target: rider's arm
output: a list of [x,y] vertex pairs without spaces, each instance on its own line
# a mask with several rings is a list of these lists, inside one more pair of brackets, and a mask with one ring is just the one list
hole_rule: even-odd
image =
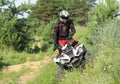
[[58,24],[56,24],[54,28],[54,43],[57,44],[58,42],[58,36],[59,32],[58,29]]
[[74,24],[71,20],[70,25],[70,36],[73,36],[76,32],[76,30],[74,26]]

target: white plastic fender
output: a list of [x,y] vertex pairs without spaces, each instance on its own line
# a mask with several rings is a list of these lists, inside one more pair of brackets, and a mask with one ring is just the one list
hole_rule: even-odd
[[56,58],[52,59],[55,61],[53,62],[61,62],[59,63],[64,64],[70,62],[70,57],[65,54],[61,57],[59,58],[54,57]]
[[[83,49],[81,48],[83,48],[83,44],[81,44],[75,48],[73,48],[73,52],[75,56],[79,56],[81,53],[82,51],[83,53]],[[79,53],[76,52],[80,51],[79,52]]]

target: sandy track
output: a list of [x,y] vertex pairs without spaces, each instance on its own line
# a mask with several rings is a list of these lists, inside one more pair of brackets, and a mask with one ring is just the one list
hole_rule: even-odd
[[[52,62],[51,58],[47,56],[49,55],[45,53],[44,56],[44,60],[39,61],[35,62],[28,62],[21,64],[9,66],[4,69],[3,69],[2,73],[6,74],[9,73],[14,72],[18,72],[23,68],[31,69],[30,70],[30,72],[28,72],[22,75],[18,78],[19,82],[18,80],[18,84],[26,84],[27,82],[28,81],[33,79],[39,74],[40,70],[48,64]],[[2,81],[0,81],[0,84],[2,84]]]

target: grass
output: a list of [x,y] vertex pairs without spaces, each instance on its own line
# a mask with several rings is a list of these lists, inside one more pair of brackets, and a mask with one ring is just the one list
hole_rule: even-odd
[[109,21],[105,23],[102,27],[98,28],[98,31],[93,32],[91,33],[92,37],[91,39],[93,43],[94,44],[90,47],[91,53],[95,53],[93,54],[92,54],[94,58],[93,61],[87,64],[86,63],[86,67],[82,73],[81,74],[81,70],[78,70],[74,71],[71,73],[65,74],[67,75],[63,81],[62,80],[61,84],[119,84],[120,82],[120,63],[119,65],[120,59],[120,49],[119,44],[120,40],[117,38],[120,37],[120,32],[119,30],[120,26],[117,22],[113,20],[114,21]]
[[32,62],[33,61],[39,61],[44,59],[44,53],[42,52],[40,52],[36,54],[32,54],[28,55],[27,59],[28,57],[28,61]]
[[9,49],[3,49],[5,50],[0,50],[0,54],[1,62],[1,64],[2,62],[1,67],[3,63],[3,67],[5,65],[9,65],[18,64],[22,63],[26,61],[26,53],[22,52],[24,53],[20,53]]
[[1,67],[12,65],[19,64],[23,63],[27,61],[38,61],[43,59],[44,58],[43,53],[43,52],[34,53],[30,54],[32,53],[22,52],[17,52],[11,49],[2,49],[4,50],[0,50],[0,68],[3,68]]
[[[98,56],[94,59],[93,64],[93,66],[91,63],[87,64],[85,70],[83,72],[80,70],[76,70],[71,73],[67,73],[65,79],[59,84],[119,84],[120,82],[120,74],[119,70],[120,72],[119,64],[120,58],[119,56],[120,52],[120,48],[119,50],[117,49],[113,50],[109,48],[105,48],[104,46],[103,52],[102,50],[99,54],[98,52]],[[116,55],[113,54],[117,53],[116,54]]]
[[[98,27],[98,31],[96,31],[91,34],[92,38],[90,38],[93,43],[93,45],[91,46],[87,46],[87,50],[88,48],[92,54],[92,58],[93,56],[94,58],[91,62],[87,63],[84,70],[80,69],[82,68],[76,69],[75,69],[71,72],[67,72],[66,71],[65,76],[62,80],[58,80],[56,75],[57,65],[53,63],[50,64],[45,66],[38,74],[38,76],[34,79],[27,82],[27,84],[119,84],[120,82],[120,63],[119,65],[120,59],[120,51],[119,42],[120,33],[119,29],[120,27],[118,23],[117,25],[115,21],[107,21],[109,22],[104,24],[100,29]],[[73,37],[81,43],[85,44],[86,45],[84,46],[89,45],[84,38],[85,35],[88,35],[86,34],[88,30],[88,29],[84,27],[76,26],[77,33]],[[52,46],[51,46],[47,44],[49,47],[44,53],[48,53],[51,58],[53,58],[57,51],[55,52],[52,51]],[[18,76],[19,78],[19,74],[15,75],[12,75],[15,77],[12,78],[16,81],[13,83],[16,83],[17,79],[15,79],[13,78]],[[38,55],[43,55],[43,53],[38,53],[40,54]],[[5,77],[2,75],[0,76],[3,78]],[[2,51],[1,53],[3,53]],[[31,59],[33,59],[32,57]],[[36,60],[35,58],[34,60]]]
[[26,83],[29,84],[57,84],[58,82],[56,75],[56,70],[57,70],[55,65],[53,64],[55,63],[52,63],[48,65],[41,70],[39,74],[38,72],[39,76],[38,76],[34,79]]
[[18,78],[24,74],[24,73],[29,72],[29,69],[28,69],[24,67],[25,68],[23,68],[18,72],[14,72],[6,73],[2,74],[4,73],[0,73],[0,81],[1,79],[3,83],[1,84],[18,84]]
[[87,28],[83,26],[78,25],[75,27],[76,31],[76,32],[73,38],[82,43],[84,42],[84,35],[87,31]]

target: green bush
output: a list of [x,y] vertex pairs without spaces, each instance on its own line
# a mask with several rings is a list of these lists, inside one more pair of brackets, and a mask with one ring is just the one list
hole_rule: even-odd
[[41,45],[41,50],[43,51],[47,51],[51,46],[48,42],[52,40],[53,40],[53,35],[54,27],[56,23],[56,20],[51,20],[49,24],[45,24],[44,22],[41,26],[39,26],[36,32],[36,35],[40,37],[41,39],[41,43],[40,41]]
[[0,50],[0,69],[4,67],[5,66],[7,66],[19,64],[23,63],[27,61],[38,61],[43,59],[44,57],[44,56],[43,52],[41,52],[37,53],[37,56],[36,53],[31,53],[25,52],[27,51],[22,52],[18,52],[14,50],[9,48],[10,49],[5,48],[2,50]]
[[[96,70],[95,74],[96,73],[98,73],[98,72],[101,73],[108,75],[109,75],[110,79],[112,84],[116,84],[120,82],[119,78],[120,72],[119,74],[120,67],[119,69],[119,64],[120,56],[119,58],[120,50],[119,52],[120,48],[120,44],[119,46],[120,40],[120,26],[118,20],[110,20],[106,21],[103,25],[98,27],[99,28],[95,29],[97,30],[91,33],[91,38],[93,45],[91,48],[91,50],[93,49],[95,50],[90,52],[94,53],[95,58],[94,61],[95,65],[94,63],[95,67],[94,65],[94,70]],[[107,82],[106,80],[106,84],[110,84]],[[99,75],[101,74],[97,74]]]
[[120,38],[120,33],[119,35],[120,31],[120,27],[119,29],[120,26],[118,20],[110,20],[106,21],[102,26],[99,26],[96,30],[92,32],[90,38],[93,44],[93,46],[96,46],[96,44],[98,48],[100,45],[101,44],[102,44],[109,47],[113,48],[116,47],[120,47],[120,45],[118,45],[120,42],[120,40],[117,38]]
[[36,35],[42,38],[42,40],[47,41],[51,40],[53,37],[52,38],[53,34],[53,30],[56,22],[56,18],[55,20],[51,20],[50,23],[46,24],[44,23],[38,27],[37,32],[36,30]]
[[[24,10],[24,13],[28,7],[29,8],[27,4],[25,5],[24,5],[17,7],[15,5],[15,0],[9,1],[10,0],[6,0],[2,1],[4,0],[0,1],[1,6],[0,9],[0,24],[1,22],[0,29],[0,49],[4,45],[9,47],[13,47],[14,49],[18,51],[22,51],[27,47],[28,47],[29,42],[30,44],[31,35],[32,35],[34,31],[33,31],[31,31],[32,27],[31,28],[31,24],[28,23],[31,22],[27,20],[29,19],[25,19],[23,18],[19,19],[17,16],[18,14],[22,14]],[[6,8],[2,7],[5,6],[6,6]],[[30,4],[29,5],[30,7]],[[34,30],[34,27],[33,29]]]
[[44,29],[42,33],[43,39],[43,40],[48,41],[52,39],[53,37],[53,32],[55,24],[56,24],[56,20],[51,20],[49,24],[48,25],[44,25]]
[[119,10],[120,10],[120,6],[118,5],[120,5],[118,1],[116,0],[103,0],[105,1],[101,0],[102,1],[99,0],[99,2],[93,9],[93,11],[90,17],[89,18],[90,20],[95,22],[100,25],[100,24],[104,23],[107,19],[111,19],[115,18],[115,15],[118,14]]
[[[119,31],[116,31],[116,28],[119,29],[116,27],[113,29],[112,27],[116,26],[118,23],[117,21],[119,20],[115,20],[113,19],[118,19],[115,16],[118,12],[120,8],[119,3],[115,0],[107,0],[103,1],[99,1],[99,3],[97,3],[97,4],[93,9],[92,13],[89,14],[89,22],[87,23],[88,31],[85,37],[88,44],[90,44],[90,45],[95,48],[93,48],[90,50],[96,52],[100,46],[99,47],[99,42],[107,43],[108,41],[111,42],[111,40],[116,40],[114,39],[116,38],[112,38],[110,34],[108,36],[106,32],[110,33],[114,36],[113,37],[116,35],[114,33]],[[112,24],[112,23],[112,22],[115,23],[116,24]],[[111,22],[111,20],[113,20],[113,21]],[[106,25],[107,28],[105,28]],[[107,35],[107,37],[104,36]],[[104,29],[101,28],[103,28],[104,26]],[[111,23],[111,24],[108,24],[110,23]],[[99,35],[100,34],[102,35]],[[101,37],[98,37],[99,36]],[[105,41],[102,41],[103,40]]]
[[71,73],[67,73],[65,77],[60,84],[92,84],[119,84],[120,82],[120,69],[119,65],[120,57],[120,44],[119,46],[120,40],[120,25],[118,21],[119,20],[107,20],[103,25],[96,28],[96,31],[92,32],[91,35],[91,40],[93,44],[89,49],[92,54],[94,58],[93,58],[92,62],[88,63],[83,71],[83,72],[80,70],[76,70]]

